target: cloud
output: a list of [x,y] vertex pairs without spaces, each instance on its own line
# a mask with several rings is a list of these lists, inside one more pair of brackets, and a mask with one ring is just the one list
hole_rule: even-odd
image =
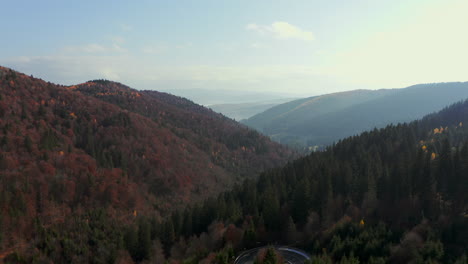
[[279,22],[274,22],[270,25],[260,25],[253,23],[247,25],[246,28],[247,30],[254,31],[262,35],[270,35],[278,39],[294,39],[306,41],[314,41],[314,35],[312,32],[304,30],[298,27],[282,21],[277,21]]
[[168,47],[164,45],[154,45],[150,46],[144,46],[141,50],[143,53],[148,54],[158,54],[163,53],[168,50]]
[[88,45],[80,46],[76,47],[76,49],[87,53],[92,53],[105,52],[106,50],[107,49],[103,46],[98,44],[86,44]]
[[121,44],[125,43],[125,38],[121,36],[111,36],[110,38],[114,44],[115,43]]
[[119,53],[126,52],[127,52],[127,50],[116,43],[114,43],[114,45],[113,43],[110,51],[121,52]]
[[78,53],[92,54],[113,53],[113,52],[122,53],[128,51],[117,43],[115,42],[110,45],[103,45],[94,43],[82,45],[64,47],[61,52],[68,53]]
[[91,54],[85,56],[81,55],[65,54],[55,54],[46,56],[16,57],[5,60],[5,65],[29,74],[30,73],[46,80],[66,85],[80,83],[92,79],[97,79],[102,78],[114,80],[121,80],[126,71],[133,73],[133,68],[126,66],[135,63],[127,56],[122,55],[118,56],[106,56]]
[[334,81],[328,80],[327,76],[323,76],[316,68],[304,65],[259,65],[253,66],[237,65],[233,66],[211,65],[202,65],[170,66],[156,62],[151,56],[147,56],[143,59],[127,53],[118,53],[120,54],[107,55],[89,54],[85,56],[73,54],[56,54],[47,56],[25,57],[14,57],[3,61],[4,65],[55,83],[70,85],[101,78],[119,81],[136,88],[143,89],[195,89],[200,88],[219,89],[254,90],[282,91],[293,92],[290,88],[285,91],[285,87],[295,87],[297,92],[310,93],[307,88],[317,85],[327,90]]

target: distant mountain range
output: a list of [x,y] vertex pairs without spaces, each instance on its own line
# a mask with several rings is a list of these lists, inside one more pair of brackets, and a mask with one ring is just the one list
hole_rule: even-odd
[[277,105],[285,103],[293,100],[296,98],[281,98],[283,99],[268,100],[264,101],[260,101],[245,103],[218,104],[207,106],[214,111],[222,114],[239,121],[240,120],[246,119],[273,107]]
[[170,89],[162,90],[162,92],[166,92],[178,96],[186,98],[198,104],[206,106],[216,105],[233,104],[255,103],[273,101],[280,99],[298,97],[293,94],[264,91],[258,91],[223,89],[210,89],[199,88],[195,89]]
[[437,111],[450,104],[468,98],[468,82],[454,82],[448,83],[420,84],[401,89],[363,90],[358,90],[329,94],[301,99],[278,105],[241,122],[262,132],[278,142],[299,147],[310,147],[327,145],[346,137],[358,134],[366,130],[383,127],[391,123],[405,122],[420,118],[426,114]]

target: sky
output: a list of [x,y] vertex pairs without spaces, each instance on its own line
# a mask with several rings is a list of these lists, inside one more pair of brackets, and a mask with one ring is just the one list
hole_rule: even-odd
[[306,0],[238,0],[234,1],[208,0],[152,0],[124,1],[84,0],[76,1],[54,0],[0,0],[2,33],[0,45],[0,64],[45,80],[65,85],[81,83],[93,79],[107,79],[117,81],[138,89],[151,89],[165,91],[200,90],[215,90],[246,91],[300,96],[321,94],[354,89],[400,88],[420,83],[468,81],[465,63],[468,62],[468,0],[333,0],[324,1]]

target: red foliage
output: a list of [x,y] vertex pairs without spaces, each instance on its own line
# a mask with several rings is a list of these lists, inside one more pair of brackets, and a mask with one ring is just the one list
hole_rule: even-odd
[[[98,207],[106,208],[121,216],[131,216],[132,212],[153,213],[156,205],[160,211],[171,210],[176,204],[199,201],[210,195],[224,190],[239,180],[239,176],[253,177],[263,169],[281,165],[291,157],[291,151],[223,116],[180,97],[152,91],[137,91],[114,82],[90,82],[70,87],[55,85],[0,67],[0,192],[7,197],[17,197],[17,199],[0,199],[0,212],[3,216],[4,230],[11,230],[5,235],[10,238],[17,236],[28,237],[28,228],[18,229],[12,228],[20,217],[22,226],[33,226],[33,219],[39,217],[45,224],[62,220],[76,210]],[[232,242],[238,241],[237,234],[232,234]]]

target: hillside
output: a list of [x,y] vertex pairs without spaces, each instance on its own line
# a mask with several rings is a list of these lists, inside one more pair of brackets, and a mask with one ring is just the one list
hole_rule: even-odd
[[289,159],[293,153],[280,145],[272,142],[254,131],[224,116],[181,97],[155,91],[138,91],[121,84],[105,81],[93,81],[68,88],[70,89],[118,106],[129,111],[151,119],[157,125],[169,130],[179,138],[187,140],[196,148],[205,153],[215,165],[219,166],[241,179],[257,174],[265,169],[278,166],[280,162]]
[[417,85],[401,89],[379,90],[358,90],[325,95],[301,99],[271,108],[264,112],[243,121],[247,125],[256,129],[269,136],[276,141],[295,146],[320,146],[327,145],[349,136],[355,135],[375,127],[380,128],[392,123],[406,122],[423,117],[426,114],[440,110],[445,106],[463,99],[468,98],[468,83],[445,83]]
[[[468,196],[465,191],[468,186],[468,129],[465,124],[468,120],[468,101],[464,101],[417,121],[365,132],[358,136],[347,138],[321,152],[316,152],[292,162],[282,168],[266,171],[258,180],[246,181],[240,186],[213,199],[206,201],[203,205],[184,212],[182,219],[203,219],[191,222],[182,221],[179,228],[179,239],[161,241],[175,248],[180,248],[182,242],[190,249],[198,240],[192,234],[200,234],[200,241],[203,236],[221,233],[210,249],[217,252],[216,259],[226,259],[232,251],[272,244],[287,244],[302,248],[312,255],[311,263],[466,263],[468,250]],[[194,256],[187,250],[184,257]]]
[[246,127],[187,100],[167,94],[150,91],[139,92],[117,83],[106,81],[94,81],[71,87],[56,85],[1,67],[0,75],[0,251],[27,243],[35,231],[35,223],[45,227],[66,222],[69,216],[74,215],[78,217],[97,210],[108,215],[111,220],[121,223],[129,221],[138,215],[158,215],[217,193],[244,179],[256,177],[260,171],[283,164],[294,154],[289,150]]
[[175,212],[171,216],[162,219],[149,215],[132,216],[126,223],[116,222],[109,212],[91,211],[52,225],[36,224],[34,228],[37,235],[30,245],[31,249],[8,255],[7,260],[26,263],[35,260],[59,262],[112,262],[127,263],[148,261],[158,263],[170,262],[179,263],[230,263],[238,251],[263,245],[286,244],[301,248],[312,255],[312,263],[466,263],[468,248],[468,197],[465,191],[468,187],[468,100],[451,106],[438,113],[429,115],[420,120],[373,130],[343,140],[321,152],[316,152],[287,164],[282,168],[267,170],[257,179],[249,179],[231,190]]

